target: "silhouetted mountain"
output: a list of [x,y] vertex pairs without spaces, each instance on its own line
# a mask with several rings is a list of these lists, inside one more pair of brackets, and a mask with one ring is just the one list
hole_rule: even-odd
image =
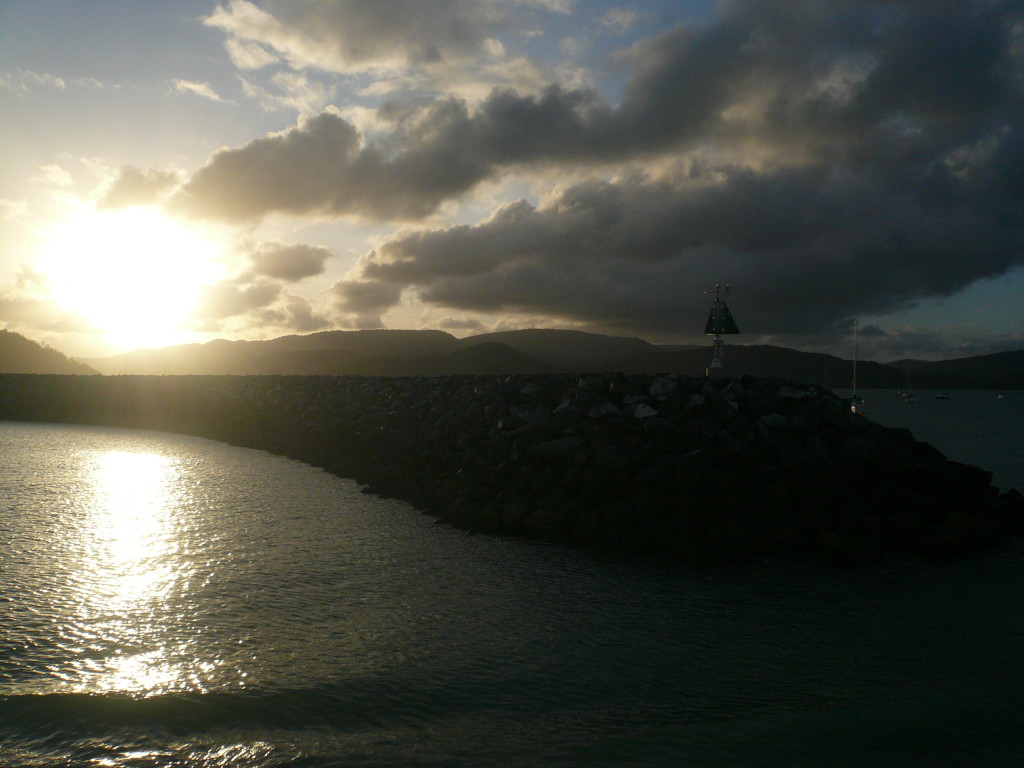
[[304,335],[291,335],[254,343],[262,345],[268,354],[280,352],[336,350],[368,356],[393,356],[399,358],[417,357],[442,353],[452,349],[459,343],[455,337],[446,332],[434,330],[379,330],[327,331]]
[[396,375],[395,361],[442,353],[456,346],[456,338],[442,331],[426,330],[361,330],[357,331],[328,331],[301,336],[291,335],[263,341],[231,341],[219,339],[203,344],[192,344],[136,351],[107,358],[91,359],[89,363],[105,374],[173,375],[202,374],[250,375],[255,374]]
[[611,370],[608,366],[611,362],[632,355],[657,350],[656,346],[639,338],[610,336],[570,330],[542,329],[523,330],[489,333],[468,337],[458,341],[459,346],[466,347],[495,342],[500,343],[548,366],[551,371],[564,372]]
[[551,367],[505,344],[496,342],[486,342],[455,349],[447,353],[408,360],[408,375],[455,375],[459,374],[502,375],[513,373],[532,374],[550,372]]
[[[852,361],[821,353],[813,353],[766,345],[734,345],[725,347],[725,369],[728,376],[754,375],[775,377],[821,385],[834,389],[852,388],[854,368]],[[636,373],[677,373],[695,376],[703,375],[711,361],[711,347],[674,350],[657,348],[652,351],[614,361],[614,369]],[[891,365],[862,360],[857,363],[857,384],[859,388],[902,388],[903,374]],[[934,384],[936,388],[967,388],[972,384],[955,377],[946,377],[944,384]]]
[[17,333],[0,329],[0,373],[67,374],[97,374],[98,371],[81,362],[69,358],[57,350],[29,339]]
[[[903,360],[890,364],[894,367],[911,373],[911,379],[915,387],[928,388],[927,381],[945,379],[952,377],[970,382],[980,382],[985,384],[984,388],[997,389],[1024,389],[1024,350],[1020,350],[939,361]],[[933,388],[955,388],[948,385],[937,385]]]
[[[486,334],[460,339],[441,331],[380,330],[360,331],[332,331],[260,341],[220,341],[141,351],[88,362],[103,373],[138,374],[164,374],[425,375],[569,372],[678,373],[702,377],[711,361],[711,346],[655,345],[638,338],[608,336],[575,331],[534,329]],[[913,372],[913,385],[917,389],[1024,388],[1024,351],[932,363],[915,361],[886,364],[861,360],[857,366],[857,387],[904,389],[908,364]],[[764,345],[728,344],[725,353],[726,376],[768,376],[819,384],[839,390],[852,387],[854,362],[833,356]]]

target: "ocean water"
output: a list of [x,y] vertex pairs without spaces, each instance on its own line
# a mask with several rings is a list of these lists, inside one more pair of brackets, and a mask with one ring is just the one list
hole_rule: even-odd
[[1017,766],[1024,751],[1024,578],[1021,547],[946,567],[899,561],[857,571],[822,570],[791,563],[764,563],[738,568],[696,568],[604,558],[542,543],[467,534],[439,525],[402,503],[361,494],[357,485],[284,458],[183,436],[87,427],[0,422],[0,766]]
[[[858,392],[865,399],[864,412],[867,417],[883,425],[909,428],[916,438],[932,444],[951,459],[977,465],[993,472],[993,484],[1005,491],[1012,488],[1024,493],[1024,391],[951,390],[917,390],[909,400],[901,398],[895,390],[873,389]],[[851,391],[837,391],[841,396],[849,396]]]

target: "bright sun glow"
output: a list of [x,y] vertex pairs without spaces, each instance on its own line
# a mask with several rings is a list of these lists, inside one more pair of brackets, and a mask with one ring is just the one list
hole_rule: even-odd
[[63,308],[84,317],[110,344],[128,348],[163,346],[188,340],[186,327],[203,286],[215,282],[220,275],[217,246],[211,238],[151,208],[133,208],[117,211],[89,211],[60,225],[51,238],[40,267],[50,285],[54,300]]

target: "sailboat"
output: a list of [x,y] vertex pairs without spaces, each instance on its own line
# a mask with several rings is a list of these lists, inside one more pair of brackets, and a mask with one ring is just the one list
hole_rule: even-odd
[[851,411],[856,414],[863,413],[864,407],[864,400],[858,396],[857,391],[858,334],[858,322],[855,318],[853,322],[854,332],[854,349],[853,366],[852,395],[849,401]]
[[911,382],[911,373],[909,363],[906,368],[906,390],[899,392],[899,396],[907,402],[912,402],[914,398]]

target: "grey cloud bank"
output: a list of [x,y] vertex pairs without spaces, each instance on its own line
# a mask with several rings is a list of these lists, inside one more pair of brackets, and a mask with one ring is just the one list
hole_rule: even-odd
[[[1018,0],[802,2],[736,0],[709,24],[686,25],[638,42],[620,55],[631,74],[616,103],[595,89],[551,85],[532,93],[497,88],[476,104],[448,94],[421,102],[387,104],[376,112],[384,131],[367,136],[333,110],[308,118],[290,130],[216,153],[177,190],[171,206],[187,214],[243,222],[274,214],[351,217],[414,222],[437,214],[443,204],[467,198],[483,181],[559,168],[596,177],[566,186],[537,203],[508,202],[482,222],[397,235],[363,256],[355,271],[333,289],[340,309],[370,323],[409,294],[439,311],[522,312],[597,329],[663,335],[679,328],[680,318],[699,314],[704,302],[697,289],[724,278],[743,286],[746,324],[765,334],[825,334],[856,314],[897,312],[924,298],[951,295],[981,278],[996,277],[1024,261],[1024,87],[1024,4]],[[386,25],[395,4],[343,4],[289,11],[277,5],[282,26],[260,28],[245,3],[236,3],[209,21],[243,40],[262,40],[295,62],[329,69],[404,56],[405,64],[474,55],[486,42],[487,6],[452,2],[419,19],[423,9],[409,11],[398,28]],[[123,174],[120,192],[133,180],[140,196],[164,180]],[[314,17],[326,30],[315,45],[286,31],[309,31]],[[434,22],[453,13],[464,23],[443,29]]]

